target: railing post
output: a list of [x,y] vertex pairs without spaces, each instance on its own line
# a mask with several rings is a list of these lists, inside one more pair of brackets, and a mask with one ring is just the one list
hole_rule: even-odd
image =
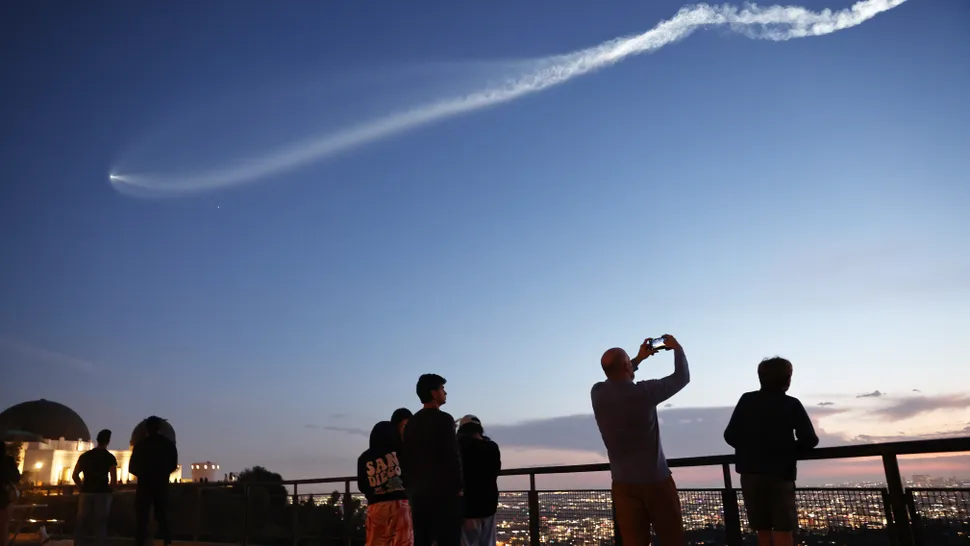
[[250,486],[247,482],[244,487],[244,500],[245,504],[244,515],[243,536],[243,540],[242,542],[243,546],[248,546],[249,542],[249,534],[250,514],[251,510],[250,505]]
[[202,509],[203,500],[202,489],[198,485],[194,486],[195,494],[195,504],[196,504],[193,541],[195,542],[199,542],[200,531],[203,519],[202,514]]
[[912,490],[907,489],[905,492],[906,500],[907,505],[911,519],[912,532],[915,546],[923,546],[922,533],[922,523],[920,515],[916,508],[914,496]]
[[913,534],[910,523],[902,481],[897,458],[895,453],[883,453],[882,459],[885,472],[890,503],[892,511],[893,533],[897,538],[899,546],[914,546]]
[[890,500],[888,490],[881,491],[881,496],[883,503],[884,510],[886,515],[887,525],[885,530],[888,535],[890,546],[898,546],[898,537],[895,532],[895,526],[893,522],[892,506]]
[[343,502],[345,542],[346,546],[352,546],[353,538],[353,515],[353,507],[350,480],[345,481],[345,489]]
[[724,487],[722,491],[722,500],[724,519],[726,537],[725,538],[727,546],[741,546],[743,537],[742,534],[740,514],[737,494],[733,487],[731,471],[731,465],[728,463],[723,463],[722,468]]
[[611,507],[613,527],[614,546],[622,546],[622,538],[616,516],[616,509],[615,504],[612,497],[612,487],[611,490]]
[[300,507],[298,493],[298,484],[294,483],[293,488],[292,515],[293,513],[292,520],[293,546],[298,546],[300,538],[299,535],[299,515]]
[[540,528],[540,520],[538,492],[536,488],[534,472],[529,474],[530,483],[530,487],[528,495],[529,515],[529,526],[530,546],[539,546],[541,541]]

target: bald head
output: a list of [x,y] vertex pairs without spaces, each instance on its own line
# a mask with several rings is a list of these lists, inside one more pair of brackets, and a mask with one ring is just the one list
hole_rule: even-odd
[[601,360],[601,365],[608,378],[616,378],[625,377],[632,374],[632,365],[629,356],[625,350],[621,348],[612,348],[603,353]]

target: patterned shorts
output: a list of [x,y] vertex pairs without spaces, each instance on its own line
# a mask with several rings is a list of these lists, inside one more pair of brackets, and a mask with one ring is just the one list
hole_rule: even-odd
[[369,504],[367,508],[366,525],[366,546],[413,546],[414,539],[410,504],[405,500],[395,500]]

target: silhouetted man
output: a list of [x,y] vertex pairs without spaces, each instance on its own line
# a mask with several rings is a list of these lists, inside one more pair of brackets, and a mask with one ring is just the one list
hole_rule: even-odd
[[80,488],[75,536],[75,545],[80,545],[87,530],[89,524],[93,522],[95,529],[95,545],[104,546],[107,539],[108,518],[112,501],[112,491],[117,482],[117,459],[107,448],[111,439],[111,431],[106,429],[99,432],[96,438],[97,444],[95,448],[86,452],[79,457],[72,475],[73,481]]
[[459,421],[458,436],[464,479],[462,546],[496,546],[496,525],[495,516],[498,504],[498,488],[497,481],[501,467],[501,453],[498,445],[484,434],[484,430],[480,420],[475,415],[466,415]]
[[819,441],[807,412],[799,400],[786,394],[790,386],[793,369],[789,361],[779,357],[762,360],[757,368],[761,389],[743,394],[737,404],[724,434],[724,440],[736,450],[736,471],[741,475],[741,487],[750,526],[757,533],[759,546],[785,546],[793,545],[793,534],[798,525],[795,495],[796,461],[799,454],[817,446]]
[[462,514],[461,499],[463,486],[461,464],[453,417],[438,408],[446,402],[445,379],[437,374],[425,374],[420,377],[416,386],[416,392],[423,405],[422,409],[412,416],[404,430],[404,457],[401,461],[412,507],[415,546],[429,546],[436,542],[438,546],[459,546],[461,542]]
[[622,348],[606,350],[600,361],[608,380],[593,385],[591,399],[595,418],[608,454],[612,479],[612,495],[618,528],[624,546],[647,546],[651,542],[651,526],[655,531],[662,546],[687,546],[679,496],[661,445],[657,406],[677,393],[689,383],[688,361],[680,344],[671,335],[664,335],[665,347],[674,351],[675,368],[673,374],[658,380],[634,382],[635,371],[641,362],[657,352],[648,338],[641,346],[638,355],[632,361]]
[[168,503],[168,487],[171,474],[177,469],[178,452],[174,442],[160,434],[162,419],[153,415],[145,421],[148,436],[137,442],[134,446],[129,464],[129,472],[137,477],[136,494],[136,546],[145,546],[148,536],[148,527],[150,511],[154,507],[154,514],[163,543],[167,546],[171,544],[171,535],[167,519]]

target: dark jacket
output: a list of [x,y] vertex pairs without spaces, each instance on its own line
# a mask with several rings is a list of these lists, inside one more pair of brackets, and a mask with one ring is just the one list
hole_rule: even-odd
[[175,443],[161,435],[155,434],[138,441],[133,448],[129,464],[129,472],[137,477],[137,488],[154,488],[167,486],[170,480],[170,475],[178,468],[178,453]]
[[464,483],[464,492],[463,501],[464,511],[463,516],[467,518],[482,518],[496,515],[499,494],[497,480],[501,466],[501,459],[500,450],[497,444],[488,438],[478,439],[473,436],[461,434],[458,438],[462,463]]
[[358,459],[358,468],[357,481],[359,491],[364,494],[369,504],[388,501],[401,500],[406,500],[406,493],[401,474],[399,459],[395,449],[397,434],[396,426],[387,421],[383,421],[376,424],[371,431],[369,449],[363,452]]
[[776,476],[783,479],[795,481],[797,474],[796,463],[798,455],[816,446],[819,441],[807,412],[799,400],[780,391],[761,390],[745,393],[739,400],[724,433],[724,440],[736,450],[736,471],[740,474],[756,474]]
[[463,488],[463,484],[460,455],[455,432],[455,422],[451,415],[438,409],[424,408],[419,411],[409,420],[404,433],[404,456],[400,459],[407,482],[407,486],[412,498],[446,500],[454,500]]

